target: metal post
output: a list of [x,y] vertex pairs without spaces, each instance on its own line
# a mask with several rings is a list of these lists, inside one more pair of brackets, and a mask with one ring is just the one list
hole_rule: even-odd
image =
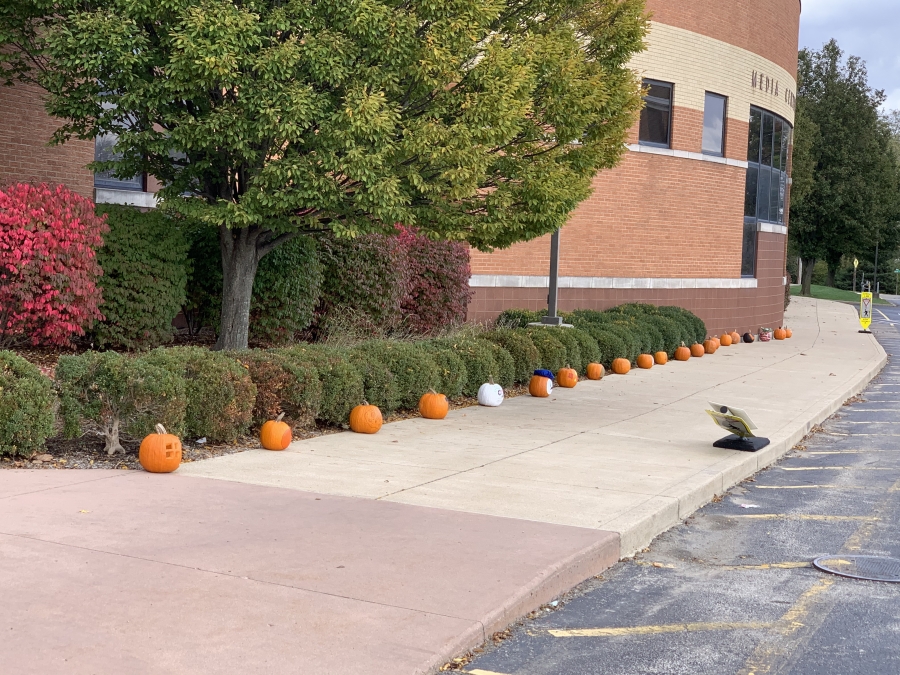
[[548,296],[548,315],[542,318],[541,323],[547,325],[561,325],[562,321],[561,317],[557,316],[558,300],[558,279],[559,263],[560,241],[560,231],[558,228],[551,236],[550,269]]
[[875,260],[874,283],[875,293],[875,297],[878,297],[878,290],[877,271],[878,259],[879,245],[877,241],[876,242]]

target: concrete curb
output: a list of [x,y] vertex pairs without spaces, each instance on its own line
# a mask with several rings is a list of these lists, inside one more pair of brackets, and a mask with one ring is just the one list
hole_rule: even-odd
[[493,633],[504,629],[515,621],[588,579],[608,569],[619,560],[620,542],[618,533],[599,531],[600,540],[568,557],[555,562],[540,572],[528,583],[524,585],[501,605],[479,619],[477,624],[445,645],[440,653],[430,658],[416,670],[417,674],[434,673],[451,659],[487,641]]

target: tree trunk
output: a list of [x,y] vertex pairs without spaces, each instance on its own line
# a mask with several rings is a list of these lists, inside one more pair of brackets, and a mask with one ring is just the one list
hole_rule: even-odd
[[120,421],[118,416],[113,416],[112,420],[108,423],[104,431],[105,444],[104,448],[110,456],[118,452],[125,454],[125,450],[120,443],[119,434]]
[[223,290],[221,320],[216,350],[240,350],[248,348],[249,328],[249,316],[253,286],[260,257],[257,245],[260,232],[255,228],[244,228],[231,230],[221,225],[220,230],[220,241],[223,271]]
[[816,258],[803,258],[803,266],[801,294],[808,297],[812,294],[810,289],[812,276],[816,262]]

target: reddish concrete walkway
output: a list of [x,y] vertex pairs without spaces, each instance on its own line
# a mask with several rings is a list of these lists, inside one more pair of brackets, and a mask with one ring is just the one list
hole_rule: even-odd
[[1,471],[0,486],[0,673],[51,675],[171,675],[315,673],[321,675],[421,673],[574,584],[612,564],[618,553],[618,535],[603,531],[175,475],[161,476],[125,471]]

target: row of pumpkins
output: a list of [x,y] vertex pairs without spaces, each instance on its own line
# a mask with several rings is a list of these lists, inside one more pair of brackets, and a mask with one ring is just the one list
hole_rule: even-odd
[[[139,451],[139,461],[145,470],[156,473],[168,473],[177,469],[182,460],[182,446],[179,437],[167,433],[162,425],[156,425],[156,434],[151,434],[142,441]],[[729,346],[740,342],[751,343],[756,340],[750,332],[741,336],[737,331],[707,338],[703,343],[696,343],[688,347],[683,344],[675,350],[674,357],[678,362],[714,353],[720,346]],[[379,408],[365,401],[351,410],[349,421],[350,430],[358,433],[373,434],[378,432],[383,424],[383,417]],[[282,413],[276,419],[265,422],[260,431],[260,440],[263,447],[277,452],[286,449],[292,441],[291,427],[284,422]],[[418,406],[420,414],[427,419],[443,419],[449,411],[449,402],[446,396],[432,390],[421,397]],[[545,398],[552,394],[554,375],[550,370],[539,369],[535,371],[529,382],[529,392],[533,397]],[[504,401],[504,392],[502,387],[491,381],[479,387],[477,399],[481,406],[498,407]],[[640,354],[635,361],[639,368],[647,369],[668,363],[668,355],[664,350],[651,354]],[[577,385],[579,378],[577,371],[568,366],[555,373],[557,386],[570,389]],[[605,374],[605,367],[599,363],[589,363],[586,369],[586,377],[591,380],[600,380]],[[612,373],[627,374],[631,368],[630,360],[618,357],[611,362]],[[774,340],[782,340],[793,337],[790,328],[778,328],[773,333]]]

